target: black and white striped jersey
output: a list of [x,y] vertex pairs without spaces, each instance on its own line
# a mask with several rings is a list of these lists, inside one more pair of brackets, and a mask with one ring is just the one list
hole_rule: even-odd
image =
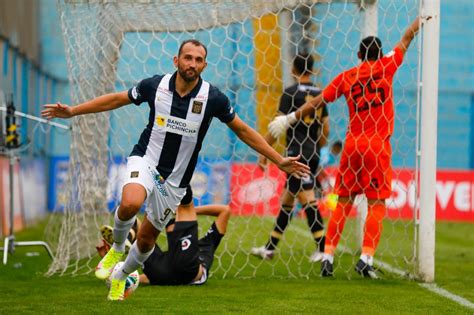
[[156,165],[157,170],[170,185],[177,187],[185,187],[189,184],[195,168],[203,140],[214,116],[224,123],[228,123],[234,119],[235,113],[227,97],[217,88],[200,78],[198,84],[188,95],[181,97],[175,90],[176,71],[174,74],[158,75],[142,80],[139,84],[128,91],[128,96],[134,104],[139,105],[144,102],[148,103],[150,107],[149,121],[142,133],[130,156],[140,156],[148,160],[151,164]]

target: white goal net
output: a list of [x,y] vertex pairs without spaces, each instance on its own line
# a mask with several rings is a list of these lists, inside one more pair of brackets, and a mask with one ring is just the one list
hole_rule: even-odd
[[[283,89],[292,84],[291,63],[297,52],[309,52],[315,59],[313,80],[316,86],[323,87],[339,73],[359,63],[357,55],[360,40],[367,35],[379,35],[385,53],[390,51],[419,12],[419,1],[408,0],[312,1],[297,0],[247,1],[179,1],[63,0],[58,3],[66,47],[72,103],[77,104],[106,93],[127,90],[141,80],[154,75],[174,72],[172,59],[183,39],[196,38],[208,46],[207,67],[202,76],[227,95],[241,118],[262,134],[266,134],[268,122],[275,116]],[[272,230],[279,207],[278,199],[284,183],[284,175],[273,169],[266,173],[261,172],[256,165],[257,155],[244,144],[223,124],[214,119],[204,143],[192,183],[196,204],[229,203],[232,209],[228,232],[216,254],[213,275],[217,277],[244,277],[265,276],[288,277],[312,277],[319,274],[319,264],[312,264],[307,259],[316,248],[302,211],[291,221],[272,260],[261,260],[249,254],[251,247],[265,245]],[[55,257],[48,274],[79,274],[91,272],[98,261],[94,246],[99,239],[99,225],[111,222],[111,213],[119,204],[122,179],[120,175],[126,160],[146,124],[149,111],[147,106],[126,106],[113,112],[75,117],[72,121],[71,147],[65,206],[52,216],[47,232],[55,247]],[[388,210],[384,223],[384,229],[376,256],[379,266],[409,274],[416,273],[416,187],[418,120],[418,90],[420,49],[419,40],[415,39],[394,79],[395,130],[392,140],[394,174],[392,185],[395,193],[387,202]],[[336,254],[335,273],[351,277],[360,252],[360,224],[355,209],[349,219]],[[346,102],[342,99],[328,106],[330,125],[329,143],[344,139],[348,118]],[[212,219],[200,220],[200,230],[205,232]],[[325,209],[323,213],[326,226],[331,212]],[[281,140],[276,148],[283,152]]]

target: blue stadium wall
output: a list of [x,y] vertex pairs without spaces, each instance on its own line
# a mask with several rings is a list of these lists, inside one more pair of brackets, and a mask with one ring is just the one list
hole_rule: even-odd
[[[29,224],[44,216],[47,205],[47,193],[49,184],[47,176],[51,162],[50,157],[55,145],[60,144],[54,134],[50,136],[45,132],[48,128],[25,118],[17,118],[18,132],[20,147],[16,154],[20,157],[19,161],[20,165],[19,172],[14,172],[15,182],[20,183],[19,178],[21,179],[21,187],[19,183],[14,189],[16,203],[15,208],[16,213],[20,213],[21,220],[15,223],[15,228],[23,227],[19,222]],[[23,52],[6,38],[0,38],[0,89],[8,100],[12,100],[17,111],[33,115],[40,116],[41,104],[50,103],[63,97],[67,87],[67,82],[53,76],[27,58]],[[8,157],[0,156],[2,176],[8,176]],[[0,196],[0,200],[7,197],[9,193],[3,186]],[[0,206],[0,215],[9,209]],[[4,106],[2,98],[0,106]],[[5,115],[1,115],[3,120]]]
[[[438,167],[449,169],[474,169],[474,43],[471,39],[474,26],[474,2],[470,0],[461,0],[454,2],[443,2],[441,8],[441,23],[438,146]],[[227,31],[217,28],[210,31],[199,32],[196,37],[207,43],[212,35],[213,40],[209,47],[208,66],[203,77],[221,88],[234,104],[239,115],[252,126],[256,125],[255,103],[252,90],[255,85],[255,74],[245,69],[244,64],[254,63],[252,35],[253,29],[250,20],[242,27],[228,26]],[[405,152],[414,152],[416,127],[412,120],[403,123],[405,117],[414,115],[408,105],[416,102],[416,86],[404,86],[402,82],[413,82],[413,70],[417,63],[416,45],[413,45],[406,56],[405,63],[397,75],[397,82],[394,87],[395,98],[403,92],[407,104],[401,103],[397,105],[397,120],[394,136],[398,149],[394,154],[393,164],[398,167],[413,167],[415,162],[413,154],[407,156]],[[157,35],[164,40],[160,43],[155,41],[150,48],[145,46],[147,33],[139,41],[136,33],[126,34],[128,42],[136,42],[135,53],[146,58],[150,51],[166,50],[168,54],[163,59],[154,59],[134,69],[127,68],[127,61],[134,57],[129,45],[122,48],[117,74],[126,84],[117,84],[117,90],[127,89],[141,78],[152,75],[156,68],[172,72],[171,56],[175,54],[178,47],[174,41],[166,41],[165,35]],[[55,0],[43,0],[41,7],[42,67],[57,78],[68,79],[63,40]],[[257,157],[222,124],[215,121],[206,139],[206,143],[221,144],[217,150],[215,145],[204,145],[201,157],[211,159],[254,161]],[[340,47],[338,54],[322,54],[325,71],[315,80],[323,86],[340,71],[358,63],[355,52],[361,35],[355,31],[347,36],[336,32],[331,39],[331,46]],[[379,36],[384,40],[385,52],[395,45],[412,18],[390,7],[389,3],[398,3],[391,0],[379,0],[380,7],[389,8],[395,14],[385,14],[379,10],[379,18],[385,25],[379,24]],[[325,16],[325,30],[341,30],[351,28],[352,18],[339,15],[341,7],[336,4],[316,10],[315,21],[319,21]],[[119,115],[112,122],[112,130],[115,135],[111,140],[111,148],[131,148],[127,137],[120,135],[128,117]],[[53,159],[67,157],[69,149],[69,137],[55,134],[50,151]],[[347,121],[331,121],[333,128],[332,138],[343,138]],[[346,111],[344,103],[340,101],[330,107],[329,112]],[[138,110],[137,117],[146,118],[146,107]],[[328,44],[328,38],[321,37],[320,48]],[[222,85],[222,78],[226,78],[227,85]],[[395,19],[402,22],[394,27]],[[137,127],[135,139],[140,135]],[[63,101],[68,101],[66,96]]]

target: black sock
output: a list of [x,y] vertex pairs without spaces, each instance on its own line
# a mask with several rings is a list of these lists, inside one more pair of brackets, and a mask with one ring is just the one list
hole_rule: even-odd
[[269,250],[274,250],[276,247],[291,219],[291,214],[293,206],[282,205],[282,207],[279,212],[277,217],[275,226],[271,234],[270,238],[265,247]]
[[316,246],[320,251],[324,251],[324,244],[325,240],[324,235],[324,224],[323,219],[317,206],[315,201],[305,205],[305,210],[307,218],[307,222],[314,239]]

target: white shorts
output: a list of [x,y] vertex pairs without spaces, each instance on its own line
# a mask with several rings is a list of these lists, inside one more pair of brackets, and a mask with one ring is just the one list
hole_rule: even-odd
[[173,216],[175,212],[186,192],[186,188],[173,187],[167,183],[152,164],[142,157],[136,156],[132,156],[127,159],[127,173],[125,178],[124,186],[130,183],[137,183],[141,185],[145,188],[147,195],[147,203],[146,210],[147,218],[157,230],[162,231]]

